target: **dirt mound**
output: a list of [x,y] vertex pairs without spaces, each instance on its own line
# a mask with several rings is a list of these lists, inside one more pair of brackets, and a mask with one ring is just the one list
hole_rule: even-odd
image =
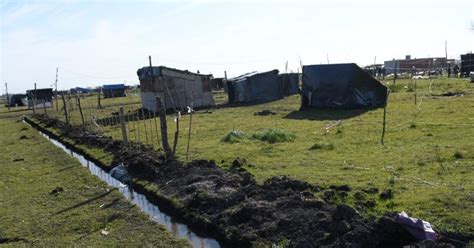
[[[274,177],[258,185],[253,176],[242,167],[241,163],[235,162],[226,170],[218,167],[214,161],[198,160],[185,164],[175,160],[165,161],[164,157],[149,147],[138,144],[125,145],[121,142],[91,133],[83,133],[80,128],[72,127],[40,115],[36,117],[39,121],[63,130],[63,134],[79,143],[102,147],[114,155],[114,161],[123,163],[131,176],[147,180],[156,184],[160,194],[175,203],[173,211],[181,216],[185,222],[209,233],[226,246],[243,247],[263,245],[280,244],[292,247],[318,247],[322,246],[339,247],[400,247],[411,244],[416,244],[412,236],[399,224],[394,219],[394,212],[377,219],[364,218],[354,209],[345,205],[334,204],[332,200],[319,198],[314,194],[321,191],[336,194],[353,190],[347,185],[333,186],[328,189],[302,181],[284,177]],[[429,247],[444,247],[437,243],[428,243]],[[369,191],[375,194],[378,190]]]

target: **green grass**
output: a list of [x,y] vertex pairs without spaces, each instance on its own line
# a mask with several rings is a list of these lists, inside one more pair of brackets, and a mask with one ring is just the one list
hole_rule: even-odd
[[232,130],[224,136],[221,140],[222,142],[227,143],[237,143],[243,139],[244,138],[246,138],[246,134],[244,132],[237,130]]
[[[474,126],[474,86],[465,79],[434,78],[417,81],[417,104],[415,105],[414,81],[402,79],[396,81],[396,89],[390,93],[387,109],[387,123],[384,146],[380,143],[382,128],[383,109],[367,110],[311,110],[299,111],[301,99],[297,94],[281,100],[264,104],[197,111],[193,116],[189,159],[214,159],[221,166],[228,166],[236,157],[245,158],[252,166],[247,168],[259,182],[277,175],[286,175],[324,186],[348,184],[356,191],[376,187],[381,191],[392,188],[395,198],[388,200],[380,200],[377,195],[371,196],[378,204],[364,214],[380,215],[386,211],[405,211],[414,216],[430,221],[437,229],[473,233],[474,211],[465,211],[474,208],[473,194],[474,190],[474,144],[473,140]],[[277,142],[272,144],[255,139],[243,138],[235,143],[222,142],[222,137],[228,135],[230,130],[239,130],[247,134],[255,134],[264,129],[280,129],[296,135],[292,142]],[[127,122],[128,135],[131,140],[146,142],[144,129],[147,127],[149,137],[148,142],[159,148],[158,138],[151,138],[150,129],[156,137],[153,120]],[[187,141],[189,116],[185,115],[181,120],[180,138],[177,148],[179,158],[184,160]],[[120,139],[119,127],[102,127],[103,132]],[[169,140],[172,141],[175,130],[173,115],[168,116]],[[254,116],[254,112],[270,109],[278,114],[267,116]],[[463,97],[439,97],[445,92],[465,92]],[[221,90],[214,95],[221,102],[225,102],[226,96]],[[101,112],[106,113],[117,111],[118,105],[112,105]],[[324,147],[330,143],[335,149],[309,149],[313,147]],[[355,201],[350,196],[345,202],[355,206]]]
[[[60,247],[82,246],[101,247],[106,246],[135,247],[139,246],[168,247],[189,247],[186,241],[173,236],[165,230],[163,226],[157,224],[148,219],[138,208],[130,203],[117,191],[111,188],[94,176],[76,160],[54,146],[25,124],[17,122],[15,118],[0,118],[0,146],[3,150],[0,154],[0,226],[0,238],[12,240],[8,245],[17,246]],[[51,194],[52,190],[60,186],[64,190],[56,194]],[[102,235],[101,231],[106,229],[109,235]]]
[[296,137],[294,133],[286,131],[282,129],[274,129],[271,128],[259,131],[258,131],[251,136],[254,139],[270,143],[271,144],[282,142],[289,142],[293,141]]

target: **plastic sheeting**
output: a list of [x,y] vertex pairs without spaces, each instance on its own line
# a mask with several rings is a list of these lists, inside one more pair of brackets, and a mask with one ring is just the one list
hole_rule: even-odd
[[430,223],[419,219],[409,217],[403,210],[402,212],[398,214],[396,221],[401,224],[404,228],[418,240],[436,240],[436,234],[432,227]]
[[299,93],[300,91],[300,80],[301,74],[299,73],[285,73],[283,74],[279,74],[278,76],[278,80],[280,85],[281,93],[284,96],[288,96]]
[[364,108],[380,107],[385,105],[387,98],[387,88],[374,78],[355,64],[352,63],[348,64],[311,65],[307,66],[303,66],[302,87],[303,107],[332,108],[341,108],[345,109]]
[[278,79],[278,70],[273,70],[266,72],[261,73],[255,72],[251,72],[229,80],[227,84],[229,100],[230,103],[237,103],[260,102],[267,102],[277,100],[283,98],[281,91],[280,86]]

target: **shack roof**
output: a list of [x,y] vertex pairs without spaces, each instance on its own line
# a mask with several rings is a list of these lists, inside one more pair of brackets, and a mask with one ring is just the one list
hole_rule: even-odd
[[103,85],[102,88],[106,90],[117,90],[124,89],[125,87],[125,85],[123,84],[110,84],[108,85]]
[[[174,68],[172,68],[164,66],[153,66],[153,75],[156,76],[162,76],[163,69],[164,70],[166,70],[173,71],[189,75],[203,76],[206,77],[212,77],[212,74],[206,74],[194,73],[187,70],[182,70]],[[140,79],[148,78],[151,77],[151,71],[149,66],[145,66],[147,67],[141,67],[143,68],[137,70],[137,75],[138,75]]]

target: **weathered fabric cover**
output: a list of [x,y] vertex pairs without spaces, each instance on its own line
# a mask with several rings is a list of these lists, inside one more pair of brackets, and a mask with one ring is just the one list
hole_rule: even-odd
[[355,64],[351,63],[349,64],[336,64],[303,66],[302,91],[303,103],[303,107],[332,108],[344,108],[348,109],[380,107],[385,105],[387,98],[387,88],[381,83]]
[[237,103],[260,102],[267,102],[277,100],[283,97],[278,79],[278,70],[274,70],[270,71],[261,73],[255,72],[248,73],[235,78],[229,79],[227,86],[228,90],[229,100],[230,103]]

